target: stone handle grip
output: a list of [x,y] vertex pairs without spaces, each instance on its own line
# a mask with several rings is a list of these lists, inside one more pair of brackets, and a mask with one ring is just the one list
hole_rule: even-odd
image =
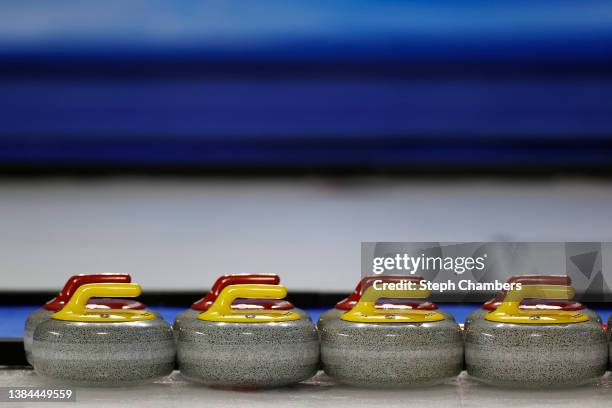
[[148,320],[154,318],[153,314],[144,310],[104,310],[88,311],[86,307],[89,299],[93,297],[105,297],[109,298],[126,297],[130,298],[139,296],[141,293],[141,289],[140,285],[131,283],[94,283],[80,286],[73,295],[65,306],[59,311],[53,314],[52,317],[59,320],[78,321],[113,321],[136,320]]
[[128,274],[122,274],[104,273],[102,274],[74,275],[69,278],[63,288],[57,296],[45,304],[45,308],[49,310],[59,310],[72,297],[79,287],[86,284],[99,283],[131,283],[131,276]]
[[336,308],[342,310],[350,310],[355,306],[362,296],[365,291],[372,285],[375,280],[380,280],[384,282],[395,283],[401,282],[402,280],[417,283],[417,284],[424,279],[420,276],[410,275],[405,276],[393,275],[383,275],[379,276],[369,276],[362,278],[351,295],[336,304]]
[[284,286],[278,285],[239,284],[225,287],[208,310],[198,315],[198,319],[207,321],[230,322],[239,322],[244,323],[277,321],[298,320],[301,316],[294,311],[267,310],[264,312],[246,312],[232,309],[232,304],[234,300],[238,298],[249,299],[281,299],[285,298],[287,294],[287,290]]
[[378,299],[382,298],[399,299],[426,299],[429,295],[429,290],[418,287],[413,289],[397,290],[376,290],[373,286],[369,286],[365,291],[358,302],[352,309],[341,316],[342,320],[354,322],[370,322],[375,323],[386,322],[390,323],[413,322],[412,323],[444,320],[444,317],[440,313],[424,310],[418,310],[412,309],[400,312],[394,311],[376,310],[375,306]]
[[213,304],[224,288],[231,285],[246,284],[273,285],[278,285],[280,282],[280,277],[275,274],[237,274],[233,275],[225,275],[218,278],[207,295],[203,298],[193,304],[192,308],[196,310],[206,310]]
[[573,298],[575,294],[573,287],[566,285],[526,284],[519,290],[515,289],[508,291],[502,303],[493,311],[484,316],[486,320],[500,322],[527,323],[571,323],[575,322],[588,321],[588,317],[577,312],[571,312],[559,310],[548,310],[545,312],[537,312],[522,310],[519,306],[524,299],[568,300]]
[[[571,277],[564,275],[519,275],[517,276],[513,276],[508,279],[506,283],[520,283],[523,285],[563,285],[567,286],[571,285]],[[508,291],[503,289],[495,298],[490,301],[491,303],[495,302],[499,302],[503,301]]]

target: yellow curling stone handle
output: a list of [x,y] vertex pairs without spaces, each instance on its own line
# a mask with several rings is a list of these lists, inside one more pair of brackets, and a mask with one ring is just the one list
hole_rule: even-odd
[[363,294],[354,308],[340,316],[343,321],[370,323],[419,323],[440,321],[445,319],[444,315],[435,311],[407,309],[394,310],[386,309],[376,309],[375,306],[378,299],[383,298],[416,299],[426,299],[429,295],[429,290],[417,288],[409,290],[377,290],[371,285]]
[[59,311],[51,315],[51,317],[59,320],[81,322],[121,322],[151,320],[155,318],[155,314],[149,311],[145,310],[105,309],[87,309],[87,303],[90,298],[95,297],[115,298],[116,297],[138,297],[141,293],[141,289],[140,285],[131,283],[95,283],[82,285],[78,288],[65,306]]
[[537,299],[568,300],[573,298],[575,294],[574,290],[571,286],[563,285],[522,285],[520,290],[513,289],[508,292],[503,301],[497,309],[484,316],[485,319],[492,322],[526,324],[562,324],[577,323],[589,321],[589,317],[579,311],[547,310],[526,310],[520,309],[520,304],[523,299]]
[[250,323],[255,323],[278,322],[299,320],[301,318],[299,314],[293,311],[273,310],[234,310],[231,306],[233,301],[238,298],[245,298],[260,299],[264,298],[275,299],[281,299],[285,298],[287,294],[287,290],[284,286],[280,285],[242,284],[230,285],[224,288],[207,311],[200,313],[197,318],[204,321],[221,322]]

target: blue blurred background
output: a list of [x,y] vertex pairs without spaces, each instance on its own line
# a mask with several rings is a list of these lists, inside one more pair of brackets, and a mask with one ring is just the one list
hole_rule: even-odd
[[352,290],[360,276],[360,241],[608,241],[612,239],[612,9],[611,1],[475,1],[316,0],[84,1],[4,1],[0,2],[0,255],[2,266],[0,295],[39,292],[47,300],[72,273],[130,272],[147,293],[187,292],[184,306],[202,296],[219,275],[231,273],[279,273],[291,293],[342,295]]
[[19,169],[103,168],[107,169],[250,168],[288,169],[309,167],[358,168],[469,168],[544,169],[567,168],[609,169],[612,155],[612,4],[608,1],[395,1],[391,0],[197,1],[6,1],[0,2],[0,166],[8,171]]

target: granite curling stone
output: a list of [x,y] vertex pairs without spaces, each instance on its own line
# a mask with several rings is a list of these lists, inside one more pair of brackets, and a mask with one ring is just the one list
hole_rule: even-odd
[[[214,284],[208,294],[203,298],[197,301],[187,310],[177,315],[172,328],[178,333],[184,321],[197,319],[199,314],[209,309],[224,288],[231,285],[241,284],[278,285],[280,282],[280,277],[275,274],[236,274],[221,276]],[[295,307],[288,301],[281,299],[235,299],[231,307],[238,310],[266,310],[264,309],[277,310],[294,311],[306,318],[310,319],[310,316],[304,311]]]
[[402,388],[437,384],[456,376],[461,372],[463,364],[463,343],[461,330],[455,321],[435,310],[393,310],[377,309],[375,306],[379,298],[402,299],[426,299],[430,292],[424,289],[404,290],[377,290],[371,286],[366,289],[355,307],[342,315],[339,319],[328,319],[320,330],[321,344],[321,359],[324,371],[331,377],[342,383],[354,386],[377,388]]
[[607,329],[607,336],[609,344],[609,361],[608,368],[612,368],[612,315],[611,315],[608,320],[607,326],[606,331]]
[[581,385],[598,379],[605,373],[608,356],[608,347],[605,334],[601,325],[580,311],[548,310],[527,310],[519,308],[523,298],[569,300],[575,295],[570,285],[538,285],[530,284],[522,286],[521,290],[509,290],[500,306],[480,319],[473,320],[465,331],[465,358],[467,371],[469,375],[482,382],[497,386],[521,388],[555,388]]
[[100,283],[102,284],[87,284],[79,287],[63,309],[53,314],[51,319],[39,324],[34,333],[32,348],[32,362],[37,375],[62,382],[91,386],[123,386],[155,380],[171,373],[174,367],[175,355],[175,345],[170,325],[148,310],[102,309],[86,309],[87,300],[93,297],[137,297],[142,292],[138,284]]
[[[380,276],[370,276],[362,278],[351,295],[337,303],[334,309],[329,310],[321,314],[317,323],[317,327],[320,331],[327,321],[334,319],[339,319],[342,315],[356,306],[364,291],[376,281],[388,283],[398,283],[402,281],[413,282],[416,286],[425,279],[419,276],[382,275]],[[445,312],[439,310],[437,305],[429,302],[417,299],[379,299],[375,307],[378,309],[404,309],[427,310],[435,310],[444,315],[449,319],[454,320],[453,316]]]
[[[33,340],[33,335],[36,328],[40,323],[50,319],[52,314],[62,309],[66,303],[78,288],[84,284],[93,283],[131,283],[131,276],[128,274],[91,274],[89,275],[74,275],[67,281],[64,287],[56,297],[46,303],[42,308],[38,309],[29,315],[25,323],[24,336],[24,347],[27,361],[31,364],[31,348]],[[146,307],[141,303],[133,300],[123,299],[107,299],[93,298],[88,301],[87,308],[107,309],[109,308],[118,309],[143,309]]]
[[177,347],[177,360],[182,376],[191,381],[216,386],[261,387],[274,387],[292,384],[308,379],[316,373],[319,360],[319,344],[318,333],[312,322],[294,311],[274,310],[243,310],[231,308],[233,301],[238,298],[273,299],[283,299],[287,293],[285,287],[278,285],[231,285],[224,288],[208,310],[199,314],[196,319],[183,320],[178,332]]
[[[601,324],[601,318],[597,312],[586,308],[583,304],[570,300],[532,299],[521,301],[520,309],[529,310],[548,310],[579,311],[588,316],[592,320]],[[507,281],[508,284],[519,284],[523,285],[530,284],[571,285],[571,277],[564,275],[521,275],[510,277]],[[477,319],[482,319],[485,315],[494,310],[501,304],[508,290],[503,290],[494,298],[488,301],[479,309],[471,313],[466,319],[464,323],[464,329],[468,327],[471,322]]]

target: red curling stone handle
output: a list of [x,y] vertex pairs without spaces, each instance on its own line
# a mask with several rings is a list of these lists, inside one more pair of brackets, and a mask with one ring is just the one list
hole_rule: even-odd
[[[571,286],[571,278],[566,275],[519,275],[510,277],[507,281],[507,283],[520,283],[523,285],[556,285]],[[488,301],[483,305],[483,309],[493,311],[503,302],[507,294],[507,290],[502,290],[492,299]],[[568,303],[574,303],[573,301]]]
[[63,307],[70,299],[79,287],[86,284],[97,283],[131,283],[131,276],[128,274],[120,274],[105,273],[101,274],[75,275],[70,277],[59,294],[44,305],[45,310],[60,311]]
[[354,291],[350,296],[336,304],[336,309],[343,310],[351,310],[356,305],[367,288],[371,286],[376,280],[380,280],[384,282],[393,283],[398,283],[402,281],[406,281],[418,283],[424,280],[424,277],[413,275],[404,276],[398,275],[383,275],[379,276],[371,276],[365,277],[359,282]]
[[280,277],[275,274],[239,274],[235,275],[224,275],[217,279],[210,291],[205,297],[192,304],[192,309],[203,311],[208,310],[213,303],[224,288],[231,285],[244,284],[278,285],[280,282]]

